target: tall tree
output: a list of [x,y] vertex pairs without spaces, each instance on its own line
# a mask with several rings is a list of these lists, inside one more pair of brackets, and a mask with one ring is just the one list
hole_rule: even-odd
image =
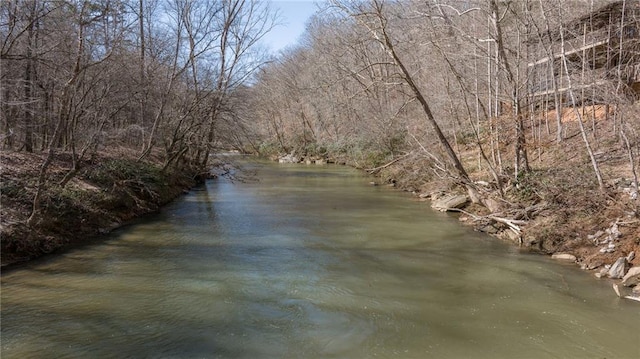
[[[333,4],[350,16],[354,18],[360,25],[365,27],[371,36],[383,47],[385,51],[400,71],[400,75],[402,79],[409,87],[411,91],[419,103],[426,117],[427,123],[431,126],[454,168],[457,175],[465,184],[471,184],[471,181],[463,165],[444,134],[440,126],[434,116],[428,101],[420,88],[414,80],[414,76],[405,65],[401,57],[389,32],[388,23],[388,19],[385,7],[385,1],[381,0],[371,0],[369,4],[364,4],[358,1],[344,1],[334,0]],[[394,6],[401,6],[399,3]]]

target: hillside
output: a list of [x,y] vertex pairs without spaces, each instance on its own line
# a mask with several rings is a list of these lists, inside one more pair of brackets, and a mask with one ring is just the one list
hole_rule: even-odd
[[[461,220],[479,230],[504,239],[522,247],[548,254],[565,253],[575,255],[578,266],[598,273],[621,257],[626,257],[633,252],[637,255],[630,261],[632,265],[640,265],[640,198],[634,184],[634,176],[628,151],[623,139],[614,130],[612,121],[607,121],[602,110],[603,106],[580,108],[587,113],[596,113],[593,124],[598,137],[590,137],[606,187],[600,191],[572,110],[566,110],[562,118],[567,135],[563,142],[557,143],[552,132],[543,134],[537,142],[531,135],[527,136],[531,171],[517,181],[512,180],[512,173],[503,172],[501,176],[504,182],[505,193],[501,212],[491,212],[486,207],[468,202],[462,209]],[[429,161],[424,154],[416,153],[379,171],[383,182],[392,183],[405,190],[414,192],[422,198],[441,197],[443,193],[464,193],[454,181],[434,178],[429,173]],[[477,146],[473,144],[459,144],[460,155],[474,180],[484,184],[496,186],[485,165],[479,167]],[[491,219],[492,216],[520,221],[521,235],[516,234],[505,224]],[[506,136],[500,139],[507,148],[514,139]],[[506,162],[513,161],[513,157],[507,154],[502,160]],[[639,121],[636,117],[630,124],[636,129]],[[639,159],[635,155],[633,160],[637,169]],[[509,121],[506,116],[497,121]],[[548,115],[556,116],[553,110]],[[429,182],[423,178],[433,178]]]
[[137,161],[132,151],[123,150],[116,152],[102,152],[83,162],[79,173],[63,188],[59,183],[71,167],[71,155],[67,153],[58,153],[50,166],[47,185],[41,198],[41,213],[31,226],[26,224],[32,210],[32,203],[36,190],[38,173],[45,154],[31,154],[20,152],[0,151],[0,249],[2,266],[39,257],[63,248],[90,243],[94,238],[147,213],[153,212],[197,183],[203,177],[195,168],[184,166],[174,171],[164,173],[161,169],[161,162],[152,159],[142,162]]

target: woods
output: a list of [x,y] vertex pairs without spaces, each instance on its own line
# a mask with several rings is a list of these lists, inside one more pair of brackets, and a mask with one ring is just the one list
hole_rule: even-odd
[[182,0],[162,1],[92,0],[76,1],[14,0],[0,3],[0,22],[3,26],[0,51],[2,92],[2,149],[6,151],[46,152],[38,175],[29,224],[33,225],[39,214],[42,191],[51,184],[47,174],[49,166],[58,152],[71,153],[72,165],[57,185],[64,187],[78,172],[83,161],[102,151],[111,151],[124,148],[136,153],[140,162],[153,153],[162,159],[164,172],[176,170],[185,164],[205,168],[209,165],[209,155],[221,148],[230,149],[238,146],[235,133],[248,130],[236,104],[251,74],[268,58],[257,42],[276,24],[277,19],[266,3],[254,0],[216,1]]
[[[263,139],[262,154],[276,156],[291,153],[299,157],[323,157],[361,167],[409,190],[418,192],[465,190],[474,204],[467,213],[472,221],[506,228],[510,239],[551,252],[573,241],[580,233],[608,225],[606,211],[636,214],[637,204],[628,203],[628,196],[606,206],[607,199],[618,190],[612,181],[635,179],[638,153],[640,121],[635,113],[638,83],[638,1],[535,1],[382,1],[331,0],[309,21],[304,42],[261,69],[251,89],[252,111]],[[553,230],[532,229],[541,213]],[[637,194],[635,182],[625,191]],[[624,138],[631,133],[629,147]]]
[[[557,2],[533,1],[514,2],[480,1],[455,2],[331,1],[309,25],[306,43],[286,53],[279,61],[265,67],[252,89],[257,97],[269,97],[261,101],[274,101],[285,91],[297,91],[296,97],[308,94],[314,98],[301,110],[299,98],[286,97],[299,108],[280,106],[280,114],[263,115],[260,108],[256,116],[264,127],[263,132],[284,150],[289,150],[300,135],[307,144],[310,133],[317,144],[336,143],[336,137],[351,138],[361,147],[367,148],[362,142],[388,142],[376,148],[389,150],[381,154],[380,160],[388,160],[419,147],[418,142],[440,161],[445,157],[458,174],[465,172],[448,142],[466,141],[478,145],[478,159],[488,158],[478,166],[489,166],[504,174],[509,167],[514,180],[530,170],[529,150],[540,150],[542,132],[554,132],[559,143],[568,135],[560,108],[585,108],[589,105],[606,104],[608,108],[628,103],[635,95],[630,89],[635,79],[610,66],[607,74],[591,72],[596,44],[587,51],[587,35],[594,42],[593,34],[604,31],[616,32],[616,21],[623,21],[625,27],[633,26],[638,2],[617,2],[612,6],[603,1],[569,1],[559,6]],[[570,29],[563,28],[563,23],[604,5],[600,16],[608,16],[612,28],[604,29],[588,17]],[[364,133],[354,136],[350,130],[339,131],[337,126],[327,126],[327,120],[338,117],[343,119],[342,123],[360,123]],[[606,57],[611,59],[623,56],[627,64],[637,65],[635,50],[617,51],[614,46]],[[638,38],[630,37],[616,43],[631,50]],[[536,67],[544,63],[553,76],[541,76]],[[422,111],[433,126],[424,126],[416,121]],[[430,140],[423,137],[429,133],[435,136],[439,145],[433,150]],[[555,112],[555,130],[550,127],[548,115]],[[309,79],[306,71],[324,75]],[[627,10],[627,20],[620,17],[622,7]],[[574,93],[579,95],[572,104],[569,95]],[[546,53],[553,61],[539,60]],[[620,87],[614,90],[608,86],[611,82]],[[544,116],[544,125],[535,116]],[[280,91],[265,91],[262,86]],[[574,76],[582,69],[582,77]],[[582,53],[575,48],[583,46]],[[285,121],[290,116],[298,118]],[[373,99],[377,106],[370,106]]]
[[[224,139],[231,136],[216,136],[212,124],[224,117],[231,92],[242,86],[255,69],[267,59],[257,42],[277,23],[268,6],[257,1],[196,1],[186,0],[164,1],[41,1],[4,1],[1,10],[3,32],[1,53],[3,102],[3,149],[33,151],[51,148],[83,153],[82,149],[103,146],[125,146],[140,148],[142,158],[159,143],[168,159],[185,148],[190,150],[178,156],[197,160],[197,152],[211,152],[216,139]],[[195,135],[201,132],[208,134],[202,138]]]

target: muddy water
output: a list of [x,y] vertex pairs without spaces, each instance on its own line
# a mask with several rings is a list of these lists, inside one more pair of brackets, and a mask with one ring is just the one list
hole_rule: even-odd
[[2,358],[513,358],[640,358],[640,305],[615,298],[609,284],[595,280],[585,273],[538,256],[521,253],[495,240],[463,228],[447,215],[430,212],[425,204],[388,188],[368,186],[369,179],[348,168],[245,163],[261,180],[240,183],[217,179],[183,197],[160,213],[114,233],[109,240],[2,274]]

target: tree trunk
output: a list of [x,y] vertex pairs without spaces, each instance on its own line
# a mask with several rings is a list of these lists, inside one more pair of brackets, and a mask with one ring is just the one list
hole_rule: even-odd
[[562,24],[560,28],[561,43],[562,61],[565,73],[567,77],[568,86],[567,90],[572,103],[573,111],[576,116],[584,143],[597,179],[599,187],[602,192],[605,189],[601,173],[597,161],[593,152],[586,133],[583,122],[583,118],[580,112],[577,108],[577,104],[570,74],[568,68],[567,60],[565,54],[566,52],[564,38],[564,29]]
[[[515,178],[517,179],[522,172],[529,172],[528,158],[526,150],[526,139],[524,131],[523,117],[520,112],[520,104],[518,92],[518,81],[517,74],[514,74],[505,50],[502,28],[500,24],[499,11],[498,6],[495,0],[490,0],[493,24],[496,35],[496,44],[499,63],[503,64],[508,83],[510,87],[510,93],[513,111],[513,115],[515,123],[516,138],[515,145]],[[520,52],[517,51],[519,61]]]
[[33,49],[36,45],[35,40],[35,25],[38,20],[37,19],[36,9],[37,3],[36,1],[31,1],[30,15],[31,19],[28,25],[27,36],[25,73],[24,82],[24,95],[25,99],[24,120],[24,129],[25,133],[24,140],[24,150],[27,152],[33,152],[33,126],[34,102],[32,98],[33,80],[34,68]]
[[395,48],[386,30],[386,20],[383,15],[381,5],[376,2],[376,15],[380,25],[382,38],[380,39],[377,33],[372,33],[377,39],[383,43],[388,53],[393,59],[394,63],[400,68],[404,80],[410,88],[421,106],[423,111],[427,117],[427,121],[435,132],[440,143],[444,148],[457,173],[465,184],[470,184],[471,182],[467,173],[455,152],[446,138],[435,118],[427,101],[419,88],[415,83],[411,74],[404,64],[395,50]]

